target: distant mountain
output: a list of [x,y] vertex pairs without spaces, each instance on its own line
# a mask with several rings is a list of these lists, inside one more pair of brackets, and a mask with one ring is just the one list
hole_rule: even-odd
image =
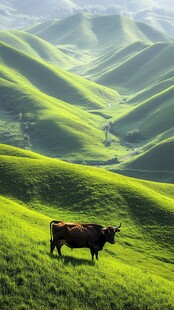
[[129,18],[117,15],[107,16],[97,16],[89,14],[79,14],[67,18],[63,20],[53,21],[48,22],[26,28],[24,30],[40,37],[55,45],[75,45],[79,49],[83,49],[85,48],[92,51],[93,49],[102,54],[107,51],[119,50],[121,48],[135,42],[139,41],[147,43],[164,42],[170,42],[173,40],[156,29],[143,23],[133,21]]

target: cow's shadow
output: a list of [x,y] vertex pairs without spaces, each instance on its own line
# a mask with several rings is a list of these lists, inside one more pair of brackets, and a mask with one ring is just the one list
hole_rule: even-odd
[[93,266],[95,265],[95,261],[93,261],[89,259],[80,258],[67,255],[57,256],[59,255],[53,255],[49,254],[49,257],[50,255],[51,259],[53,259],[63,262],[65,265],[72,264],[73,266],[78,265],[84,265]]

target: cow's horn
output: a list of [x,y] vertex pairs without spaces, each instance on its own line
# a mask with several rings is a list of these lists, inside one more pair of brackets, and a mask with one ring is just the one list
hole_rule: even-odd
[[117,229],[121,227],[121,226],[121,222],[119,226],[115,226],[112,228]]

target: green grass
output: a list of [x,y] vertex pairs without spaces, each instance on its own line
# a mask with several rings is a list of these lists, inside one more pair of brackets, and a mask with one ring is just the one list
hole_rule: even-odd
[[[5,198],[1,197],[1,215],[3,219],[1,222],[1,249],[4,250],[1,254],[1,266],[3,271],[3,275],[1,279],[1,291],[3,295],[0,301],[2,309],[9,309],[10,306],[14,309],[47,309],[60,307],[62,309],[67,309],[70,307],[74,309],[94,309],[98,308],[103,309],[126,309],[130,308],[139,309],[143,309],[147,307],[151,309],[163,309],[172,308],[173,304],[173,283],[169,280],[164,278],[159,275],[155,275],[145,269],[134,266],[130,266],[122,261],[119,256],[124,256],[122,248],[118,245],[117,255],[110,252],[110,246],[106,246],[106,250],[101,253],[99,262],[92,263],[87,250],[77,250],[72,252],[64,248],[64,259],[52,258],[49,255],[49,235],[48,230],[50,218],[29,210]],[[7,236],[10,228],[10,238]],[[11,228],[11,221],[13,224]]]
[[[69,309],[126,309],[173,309],[174,304],[172,267],[173,255],[173,185],[161,184],[137,180],[110,173],[100,169],[92,168],[66,163],[48,158],[26,151],[3,145],[0,148],[0,231],[1,235],[0,254],[0,266],[3,273],[1,280],[1,287],[0,308],[5,309],[48,309],[52,308]],[[95,222],[105,225],[117,225],[122,222],[121,232],[116,237],[117,241],[115,245],[106,244],[103,251],[99,252],[99,261],[92,262],[90,253],[88,249],[77,249],[73,251],[64,246],[62,251],[63,258],[59,259],[55,251],[53,259],[49,254],[49,222],[53,219],[86,222]]]

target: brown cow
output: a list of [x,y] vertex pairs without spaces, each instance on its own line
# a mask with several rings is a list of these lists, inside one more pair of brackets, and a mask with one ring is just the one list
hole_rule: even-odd
[[72,249],[75,248],[89,248],[92,256],[92,261],[94,258],[94,253],[98,260],[98,251],[102,250],[106,242],[113,244],[115,243],[114,237],[116,232],[119,232],[121,224],[117,227],[116,226],[112,227],[113,226],[104,227],[100,225],[96,224],[89,224],[71,223],[53,220],[50,224],[50,233],[51,237],[50,244],[50,253],[53,254],[54,247],[56,247],[59,255],[61,256],[61,248],[64,244]]

